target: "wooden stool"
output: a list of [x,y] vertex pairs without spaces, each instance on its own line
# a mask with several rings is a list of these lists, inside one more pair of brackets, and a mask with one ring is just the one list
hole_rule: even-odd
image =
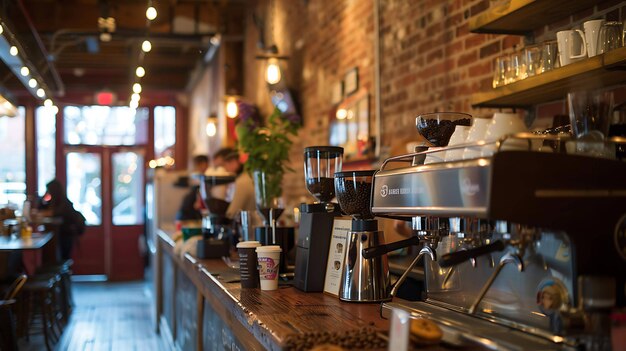
[[[60,279],[55,276],[47,279],[43,278],[35,280],[30,280],[24,285],[23,292],[23,304],[24,310],[23,316],[24,330],[27,341],[28,340],[32,330],[30,330],[34,323],[38,318],[41,323],[41,332],[43,333],[46,347],[48,351],[52,350],[52,343],[57,342],[61,332],[56,315],[55,308],[55,289]],[[59,330],[59,335],[55,330],[56,326]]]

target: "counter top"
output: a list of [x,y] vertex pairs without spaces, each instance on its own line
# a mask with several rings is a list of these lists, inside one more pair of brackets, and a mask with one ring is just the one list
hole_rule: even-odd
[[[389,330],[389,321],[380,317],[380,304],[347,303],[341,301],[336,297],[322,293],[305,293],[281,282],[278,291],[262,291],[258,289],[241,289],[238,270],[228,267],[221,259],[198,259],[188,254],[181,257],[174,253],[175,243],[168,232],[160,230],[158,236],[163,245],[165,253],[171,256],[223,319],[235,331],[249,332],[257,340],[245,340],[246,348],[253,349],[263,348],[272,350],[284,348],[287,339],[306,333],[345,333],[368,327],[384,333]],[[426,347],[430,350],[443,349],[440,345]]]

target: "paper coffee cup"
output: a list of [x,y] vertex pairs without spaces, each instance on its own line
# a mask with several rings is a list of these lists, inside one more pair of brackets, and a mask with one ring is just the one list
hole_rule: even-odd
[[243,242],[239,242],[236,246],[238,250],[240,266],[240,279],[242,288],[258,288],[259,284],[259,275],[257,265],[257,255],[255,249],[262,245],[257,241],[245,241]]
[[257,259],[260,279],[260,286],[262,290],[276,290],[278,287],[278,279],[280,260],[280,254],[283,250],[277,245],[273,245],[269,246],[260,246],[256,248]]

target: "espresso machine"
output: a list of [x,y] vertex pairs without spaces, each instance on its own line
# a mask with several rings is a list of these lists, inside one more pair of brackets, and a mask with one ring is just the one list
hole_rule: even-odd
[[[381,310],[383,317],[390,317],[392,309],[402,309],[416,316],[436,320],[444,332],[444,341],[459,345],[475,345],[498,350],[580,349],[595,350],[610,349],[610,315],[612,310],[626,306],[625,288],[626,276],[626,163],[609,159],[566,153],[563,148],[550,153],[525,150],[495,152],[494,156],[422,165],[413,161],[432,151],[426,151],[387,159],[375,174],[372,189],[372,214],[412,220],[413,231],[422,250],[432,254],[424,255],[425,298],[417,302],[396,301],[384,303]],[[550,139],[550,136],[519,135],[505,137],[524,139],[530,147],[536,139]],[[454,147],[478,147],[486,142]],[[561,137],[554,137],[553,143],[562,143]],[[392,169],[391,164],[401,167]]]
[[368,258],[364,257],[364,251],[373,248],[385,247],[384,233],[378,230],[378,223],[371,211],[372,185],[374,170],[363,170],[361,171],[347,171],[335,173],[335,190],[337,194],[337,199],[342,210],[346,214],[352,216],[351,229],[348,233],[348,241],[339,291],[340,300],[350,302],[378,302],[390,300],[390,283],[389,268],[386,254],[376,254]]
[[[225,200],[225,190],[224,186],[235,181],[235,175],[202,175],[200,178],[200,193],[206,207],[203,217],[202,224],[202,239],[197,242],[197,256],[200,258],[217,258],[229,255],[229,251],[233,237],[232,221],[226,217],[226,213],[229,203]],[[216,191],[223,188],[224,191]]]
[[343,148],[330,146],[312,146],[304,149],[304,172],[307,190],[316,200],[314,204],[300,204],[300,216],[299,233],[296,247],[295,286],[299,289],[306,292],[322,292],[324,287],[325,271],[319,267],[325,267],[328,255],[334,219],[342,215],[338,204],[330,202],[335,196],[334,173],[342,170]]

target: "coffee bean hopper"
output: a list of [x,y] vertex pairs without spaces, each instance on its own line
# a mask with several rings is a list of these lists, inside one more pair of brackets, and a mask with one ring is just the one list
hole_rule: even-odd
[[202,240],[198,241],[197,248],[197,256],[200,258],[217,258],[229,255],[230,243],[233,233],[231,220],[226,217],[226,213],[229,203],[222,198],[217,197],[212,191],[215,187],[226,185],[235,181],[235,175],[216,176],[212,175],[202,175],[200,178],[200,193],[207,210],[203,217]]
[[[408,311],[413,315],[434,320],[443,328],[445,340],[461,345],[479,344],[490,349],[506,350],[575,349],[599,350],[610,349],[610,314],[618,308],[626,307],[626,163],[615,160],[565,153],[562,148],[550,153],[525,150],[496,152],[493,156],[415,166],[413,160],[432,152],[428,151],[387,159],[373,177],[371,212],[376,216],[411,219],[417,243],[434,254],[423,254],[426,294],[422,301],[412,302],[397,299],[382,304],[382,316],[388,318],[395,308]],[[525,140],[530,147],[536,139],[550,139],[551,143],[561,143],[561,137],[530,135],[505,136]],[[454,147],[478,147],[486,142]]]
[[343,212],[352,217],[351,230],[348,234],[348,242],[339,292],[339,300],[351,302],[375,302],[386,301],[390,299],[390,289],[388,261],[386,255],[376,255],[370,258],[363,257],[363,251],[372,247],[380,247],[385,244],[384,233],[378,230],[378,223],[370,209],[372,181],[375,170],[365,170],[363,171],[347,171],[335,173],[335,190],[337,194],[337,199]]

